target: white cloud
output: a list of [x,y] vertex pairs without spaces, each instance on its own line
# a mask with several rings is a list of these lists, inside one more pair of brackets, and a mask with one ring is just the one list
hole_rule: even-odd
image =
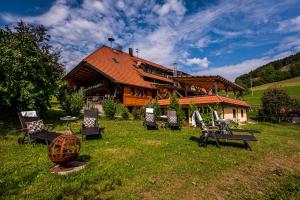
[[278,25],[277,31],[282,32],[296,32],[300,31],[300,16],[298,16],[296,17],[291,19],[285,20],[279,23],[279,27]]
[[150,60],[156,61],[157,62],[166,66],[170,66],[173,63],[178,59],[177,54],[174,54],[175,45],[177,41],[178,36],[176,32],[173,28],[167,26],[163,26],[152,32],[145,37],[142,35],[136,35],[135,40],[135,42],[131,45],[134,47],[139,49],[140,50],[140,54],[139,55]]
[[[158,5],[155,0],[146,0],[142,1],[130,0],[107,1],[93,0],[82,0],[82,2],[72,6],[72,0],[57,0],[46,13],[36,16],[17,16],[7,13],[0,13],[0,17],[7,22],[13,23],[21,19],[27,22],[32,23],[43,24],[47,27],[52,38],[51,43],[62,48],[62,61],[66,62],[68,70],[75,66],[82,58],[90,53],[102,44],[108,44],[107,37],[114,37],[118,43],[125,47],[139,48],[141,56],[170,67],[175,62],[181,62],[186,67],[190,64],[198,66],[202,68],[208,67],[209,62],[206,56],[199,58],[188,51],[191,46],[202,49],[214,43],[220,43],[233,38],[245,35],[253,35],[254,33],[248,25],[252,23],[265,23],[270,19],[279,13],[285,11],[287,7],[297,3],[297,0],[291,0],[274,3],[274,2],[254,0],[255,1],[240,1],[234,0],[221,2],[212,6],[200,8],[192,14],[188,13],[183,0],[167,0]],[[287,44],[296,49],[299,40],[295,41],[289,40]],[[209,36],[212,31],[218,32],[218,39]],[[227,46],[225,44],[223,52],[233,51],[235,49],[225,49]],[[288,52],[287,48],[281,47],[280,51]],[[238,24],[235,17],[242,14],[243,18],[238,18]],[[220,69],[219,74],[227,73]],[[186,70],[180,66],[181,70]],[[216,48],[214,51],[221,50]],[[208,72],[212,69],[208,68]]]
[[186,9],[183,4],[181,0],[168,0],[161,6],[157,5],[154,9],[160,16],[164,16],[168,14],[173,11],[177,13],[175,14],[182,15],[185,13]]
[[228,79],[232,81],[238,76],[251,71],[255,69],[260,66],[264,65],[270,62],[275,60],[280,59],[289,55],[289,52],[285,52],[271,57],[266,56],[261,58],[251,59],[243,61],[241,63],[230,65],[226,65],[219,67],[211,67],[207,69],[200,71],[194,74],[201,75],[221,75]]
[[201,68],[208,68],[209,61],[208,61],[207,57],[201,58],[203,59],[199,58],[194,58],[196,57],[192,58],[186,59],[186,64],[191,65],[197,65]]
[[6,13],[5,13],[1,15],[3,19],[7,22],[13,22],[21,20],[25,21],[29,23],[42,24],[46,26],[56,25],[65,20],[67,17],[69,13],[69,8],[66,4],[65,1],[57,1],[47,12],[39,16],[32,17],[30,16],[24,17],[16,16]]
[[194,46],[200,49],[207,47],[212,41],[211,40],[209,36],[205,36],[205,37],[200,38],[195,44]]

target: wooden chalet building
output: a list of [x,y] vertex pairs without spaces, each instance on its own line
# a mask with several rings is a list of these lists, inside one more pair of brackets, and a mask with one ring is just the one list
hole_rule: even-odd
[[235,95],[240,95],[245,89],[228,80],[220,76],[193,76],[181,71],[175,71],[150,61],[134,56],[131,47],[128,53],[124,52],[120,49],[114,49],[107,46],[102,46],[86,57],[73,69],[63,78],[72,86],[85,89],[87,97],[87,103],[100,104],[107,94],[112,96],[119,102],[130,108],[144,106],[148,104],[152,98],[157,98],[159,103],[162,107],[166,107],[169,103],[169,97],[174,91],[178,96],[179,102],[186,111],[190,103],[196,104],[205,109],[209,105],[218,105],[222,112],[224,118],[231,119],[241,122],[247,121],[247,109],[249,106],[246,102],[231,98],[225,97],[228,91],[233,91]]

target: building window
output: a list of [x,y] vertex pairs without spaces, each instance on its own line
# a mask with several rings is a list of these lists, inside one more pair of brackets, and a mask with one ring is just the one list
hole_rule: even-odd
[[242,108],[241,112],[241,116],[243,119],[244,115],[244,112]]
[[233,109],[233,118],[236,118],[236,111],[237,110]]

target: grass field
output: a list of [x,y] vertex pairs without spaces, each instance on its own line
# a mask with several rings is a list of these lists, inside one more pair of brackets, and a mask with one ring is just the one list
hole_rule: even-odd
[[[18,135],[13,128],[4,126],[0,130],[0,199],[299,199],[300,195],[300,125],[276,125],[267,123],[254,125],[247,125],[247,128],[257,129],[262,132],[256,135],[259,141],[251,144],[254,151],[246,151],[241,145],[226,143],[219,149],[212,143],[205,148],[199,147],[196,141],[199,136],[199,129],[185,127],[180,131],[171,131],[167,129],[148,131],[143,128],[141,121],[123,120],[110,121],[101,119],[100,123],[106,128],[102,140],[82,141],[80,159],[86,162],[87,166],[83,171],[66,176],[51,175],[48,171],[53,165],[48,158],[46,146],[41,144],[29,145],[21,145],[17,144]],[[65,115],[60,111],[49,110],[47,122],[56,124],[54,129],[58,131],[64,130],[64,124],[57,120],[59,116]],[[78,135],[81,119],[73,125],[74,129]]]
[[297,77],[293,78],[278,82],[270,83],[259,86],[253,88],[253,97],[251,93],[244,96],[244,99],[252,105],[257,106],[258,106],[261,104],[261,100],[260,99],[264,91],[265,90],[270,87],[273,86],[279,87],[287,91],[287,92],[291,97],[295,98],[300,99],[300,77]]

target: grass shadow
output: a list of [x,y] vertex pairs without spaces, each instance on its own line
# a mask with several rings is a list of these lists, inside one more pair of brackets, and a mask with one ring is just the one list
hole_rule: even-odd
[[[219,140],[219,143],[221,147],[224,146],[241,148],[245,149],[245,147],[244,143],[234,142],[229,141]],[[192,141],[197,142],[199,145],[199,142],[200,138],[193,136],[192,135],[189,139]],[[217,145],[216,141],[210,139],[210,140],[207,141],[207,145],[212,145],[216,146]]]
[[84,162],[88,162],[91,158],[91,156],[89,155],[79,155],[78,157],[78,161]]

